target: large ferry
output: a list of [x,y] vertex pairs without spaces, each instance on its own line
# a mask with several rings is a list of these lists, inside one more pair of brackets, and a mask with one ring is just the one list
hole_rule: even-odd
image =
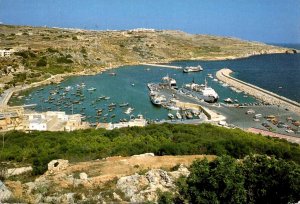
[[170,77],[169,76],[168,74],[167,76],[163,77],[162,80],[163,83],[169,85],[170,89],[171,88],[177,89],[177,84],[176,80]]
[[189,66],[184,68],[183,71],[184,73],[193,72],[198,72],[203,71],[203,68],[199,65],[197,66]]
[[207,86],[207,82],[205,78],[205,82],[204,86],[202,83],[201,85],[194,82],[187,84],[184,85],[182,90],[185,94],[188,90],[188,93],[194,95],[192,96],[199,98],[197,99],[202,99],[207,102],[213,103],[218,101],[219,97],[215,90],[212,88]]

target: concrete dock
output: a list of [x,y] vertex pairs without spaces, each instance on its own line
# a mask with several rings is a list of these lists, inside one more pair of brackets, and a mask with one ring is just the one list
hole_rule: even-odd
[[221,81],[230,85],[236,88],[263,101],[274,105],[278,105],[282,107],[286,108],[295,113],[300,114],[300,104],[296,102],[282,96],[280,96],[274,93],[261,88],[246,82],[237,79],[229,75],[232,73],[232,70],[225,68],[220,70],[216,73],[216,77]]
[[172,69],[182,69],[182,67],[178,66],[171,65],[159,64],[155,64],[143,63],[142,65],[150,66],[157,67],[174,68]]

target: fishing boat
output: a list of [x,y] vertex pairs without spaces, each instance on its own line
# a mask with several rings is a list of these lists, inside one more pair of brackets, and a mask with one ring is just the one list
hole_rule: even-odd
[[172,113],[168,113],[168,117],[172,119],[174,119],[175,118],[173,114]]
[[97,89],[93,87],[90,88],[86,90],[91,91],[95,91]]
[[121,107],[125,107],[129,105],[129,103],[123,103],[118,105]]
[[233,103],[233,100],[231,98],[227,98],[223,100],[225,101],[223,102],[229,103]]
[[116,76],[116,73],[114,72],[110,72],[109,75],[114,76]]
[[176,115],[176,116],[178,119],[182,119],[182,116],[181,115],[177,110]]
[[172,105],[167,105],[166,108],[170,110],[175,110],[176,111],[180,110],[180,108]]
[[130,115],[128,114],[132,114],[130,113],[135,109],[130,107],[129,108],[128,107],[124,113]]
[[106,97],[103,99],[108,100],[110,99],[110,97]]
[[192,113],[190,111],[186,111],[185,114],[188,119],[192,119],[193,117]]
[[116,104],[115,103],[111,103],[107,106],[110,107],[116,107]]

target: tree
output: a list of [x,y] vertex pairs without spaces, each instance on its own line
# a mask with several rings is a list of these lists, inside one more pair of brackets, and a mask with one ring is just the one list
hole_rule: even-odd
[[242,167],[245,180],[245,187],[247,190],[247,203],[297,203],[300,199],[300,166],[293,162],[288,162],[281,159],[276,159],[273,157],[268,157],[265,155],[257,155],[253,156],[249,156],[244,159]]
[[187,188],[185,193],[190,203],[245,203],[246,199],[246,192],[244,188],[244,178],[241,169],[234,159],[228,156],[222,156],[211,162],[208,162],[208,160],[196,160],[191,167],[191,173],[186,182],[187,184]]

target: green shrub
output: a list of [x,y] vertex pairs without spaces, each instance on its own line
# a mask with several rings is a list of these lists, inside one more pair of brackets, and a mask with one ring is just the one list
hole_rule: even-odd
[[36,64],[37,67],[43,67],[47,66],[47,62],[46,58],[42,57],[44,58],[39,59]]
[[58,58],[57,59],[57,63],[64,63],[69,64],[74,62],[70,59],[66,57],[60,57]]

